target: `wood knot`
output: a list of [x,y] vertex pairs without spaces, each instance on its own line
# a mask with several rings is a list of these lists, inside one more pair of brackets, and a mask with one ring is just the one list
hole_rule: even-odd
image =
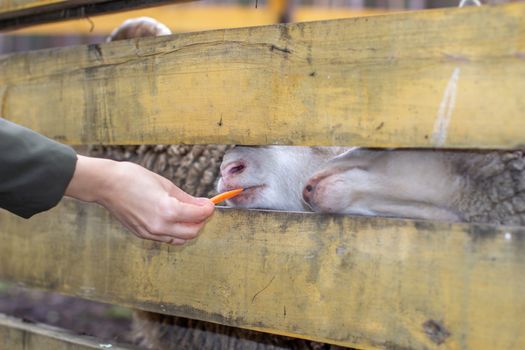
[[442,344],[451,334],[443,325],[442,323],[434,320],[429,319],[423,324],[423,328],[426,334],[432,341],[438,345]]

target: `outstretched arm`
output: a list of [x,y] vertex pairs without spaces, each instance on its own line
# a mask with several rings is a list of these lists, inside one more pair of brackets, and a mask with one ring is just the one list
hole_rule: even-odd
[[209,199],[192,197],[181,190],[168,180],[137,165],[130,163],[78,156],[72,148],[58,143],[28,129],[0,118],[0,207],[26,218],[54,207],[64,195],[88,202],[97,202],[113,213],[124,225],[141,238],[182,245],[186,240],[196,237],[206,218],[211,215],[214,209],[213,203]]

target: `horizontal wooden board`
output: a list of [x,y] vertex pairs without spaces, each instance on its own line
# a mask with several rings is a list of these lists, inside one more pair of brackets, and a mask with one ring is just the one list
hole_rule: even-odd
[[[59,36],[66,35],[107,35],[125,20],[131,18],[145,16],[151,17],[168,25],[173,32],[185,32],[244,27],[259,25],[268,25],[276,23],[277,17],[268,6],[261,6],[255,7],[236,4],[203,4],[199,2],[191,2],[182,4],[161,6],[94,17],[89,20],[82,19],[50,24],[46,24],[24,28],[8,33],[14,35],[55,35]],[[361,9],[342,7],[296,6],[293,12],[293,19],[298,22],[368,16],[389,13],[388,9],[375,8]]]
[[79,5],[83,5],[91,3],[93,4],[102,2],[107,0],[36,0],[0,0],[0,19],[7,17],[13,17],[17,14],[23,11],[36,13],[40,10],[44,10],[52,8],[55,9],[60,7],[64,9]]
[[127,0],[0,0],[0,30],[14,29],[31,25],[52,22],[61,21],[74,18],[82,18],[110,12],[126,10],[151,6],[156,6],[160,4],[191,1],[192,0],[135,0],[131,1]]
[[77,350],[100,349],[125,350],[137,349],[134,347],[126,347],[111,343],[97,341],[93,337],[80,336],[66,330],[46,325],[25,322],[16,318],[0,314],[0,350]]
[[320,214],[230,210],[217,210],[198,239],[180,248],[141,240],[126,231],[101,208],[69,200],[49,212],[25,221],[3,211],[0,216],[0,277],[26,285],[111,303],[231,325],[369,349],[525,349],[525,277],[525,229],[377,218],[326,216]]
[[458,147],[513,148],[525,145],[525,100],[522,93],[525,89],[525,2],[499,6],[439,10],[351,19],[213,31],[18,54],[0,58],[0,115],[33,128],[56,139],[70,144],[93,143],[113,144],[198,143],[342,145],[390,147]]

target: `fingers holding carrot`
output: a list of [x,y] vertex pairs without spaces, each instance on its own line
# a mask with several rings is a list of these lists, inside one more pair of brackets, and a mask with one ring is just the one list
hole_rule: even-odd
[[236,189],[225,192],[222,193],[215,196],[210,199],[214,204],[217,204],[221,202],[234,197],[240,194],[244,189],[240,188],[241,189]]

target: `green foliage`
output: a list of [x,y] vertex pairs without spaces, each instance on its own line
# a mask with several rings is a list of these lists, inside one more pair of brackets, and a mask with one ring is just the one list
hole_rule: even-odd
[[106,316],[112,318],[123,318],[127,319],[132,317],[132,312],[130,309],[123,307],[115,305],[112,305],[105,313]]
[[0,294],[7,294],[8,290],[12,287],[12,283],[0,280]]

